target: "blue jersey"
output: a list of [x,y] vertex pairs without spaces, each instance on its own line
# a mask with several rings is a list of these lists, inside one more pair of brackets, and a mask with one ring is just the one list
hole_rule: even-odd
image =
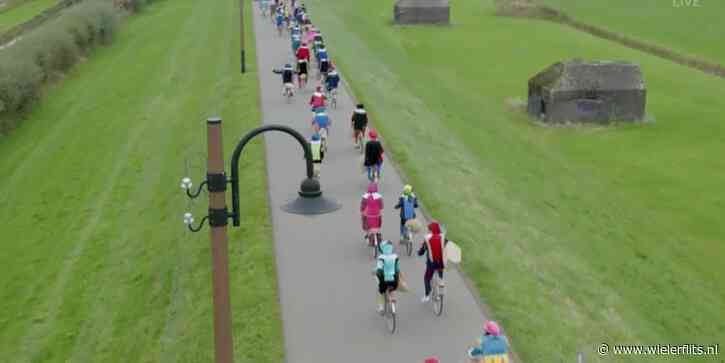
[[336,73],[329,73],[327,76],[326,80],[326,84],[328,88],[328,90],[334,89],[338,87],[340,80],[340,79],[339,75],[335,72]]
[[328,58],[327,52],[326,49],[319,49],[317,53],[317,58],[320,59]]

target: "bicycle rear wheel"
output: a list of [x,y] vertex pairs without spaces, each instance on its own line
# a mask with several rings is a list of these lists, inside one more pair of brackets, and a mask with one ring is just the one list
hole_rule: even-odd
[[384,314],[388,331],[392,334],[394,334],[396,329],[396,319],[395,304],[391,301],[389,297],[389,293],[386,293],[385,298],[385,314]]
[[373,251],[372,254],[373,259],[377,258],[378,256],[378,248],[377,233],[371,232],[369,232],[369,243]]
[[434,289],[432,298],[433,308],[434,312],[436,316],[441,316],[443,309],[444,296],[441,292],[440,287],[437,281],[436,280],[436,285],[434,285]]
[[413,244],[413,240],[411,231],[406,227],[403,228],[405,228],[404,235],[404,240],[407,256],[411,256],[412,254]]

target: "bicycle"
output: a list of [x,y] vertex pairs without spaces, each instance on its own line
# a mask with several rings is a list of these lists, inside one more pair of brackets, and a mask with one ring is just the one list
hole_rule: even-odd
[[333,89],[328,91],[328,98],[330,101],[330,106],[334,109],[338,108],[337,107],[337,88],[333,88]]
[[323,153],[326,153],[327,151],[327,142],[328,132],[328,128],[321,128],[319,131],[321,142],[321,149]]
[[368,244],[372,249],[372,255],[373,259],[377,258],[379,254],[380,250],[379,244],[382,238],[379,228],[369,228],[367,232],[367,236]]
[[394,334],[396,329],[396,300],[394,294],[394,290],[389,287],[384,295],[384,309],[382,314],[386,322],[386,325],[391,334]]
[[364,153],[365,149],[365,136],[367,132],[367,129],[364,129],[360,131],[353,130],[354,134],[354,140],[355,146],[359,151],[362,155]]
[[288,104],[292,103],[294,94],[294,86],[292,83],[288,83],[284,85],[283,92],[283,96],[285,97],[286,101]]
[[444,293],[445,287],[445,283],[443,279],[439,279],[437,272],[434,272],[431,282],[432,291],[431,292],[431,302],[433,306],[433,310],[436,316],[441,316],[443,309]]
[[305,73],[301,73],[298,77],[299,88],[302,89],[302,88],[306,88],[307,82],[307,74]]
[[411,230],[404,223],[403,228],[403,235],[400,241],[401,245],[405,245],[405,249],[407,256],[411,256],[412,255],[413,245],[413,234]]

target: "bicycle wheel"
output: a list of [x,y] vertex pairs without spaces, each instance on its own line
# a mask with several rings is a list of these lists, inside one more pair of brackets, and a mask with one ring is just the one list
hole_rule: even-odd
[[396,328],[396,319],[395,304],[391,301],[389,297],[389,293],[387,293],[385,299],[385,314],[386,325],[390,333],[394,335]]
[[373,251],[372,254],[373,259],[377,258],[378,256],[377,236],[377,233],[375,233],[369,232],[369,243]]
[[443,295],[440,291],[440,286],[439,286],[437,281],[436,280],[436,284],[434,287],[432,299],[433,305],[433,309],[436,316],[441,316],[443,309],[443,300],[444,302]]

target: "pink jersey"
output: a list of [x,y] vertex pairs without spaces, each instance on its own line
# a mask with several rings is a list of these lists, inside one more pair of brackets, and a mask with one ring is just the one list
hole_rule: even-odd
[[307,34],[307,42],[308,44],[312,44],[314,41],[314,39],[317,34],[317,32],[315,31],[309,31]]

